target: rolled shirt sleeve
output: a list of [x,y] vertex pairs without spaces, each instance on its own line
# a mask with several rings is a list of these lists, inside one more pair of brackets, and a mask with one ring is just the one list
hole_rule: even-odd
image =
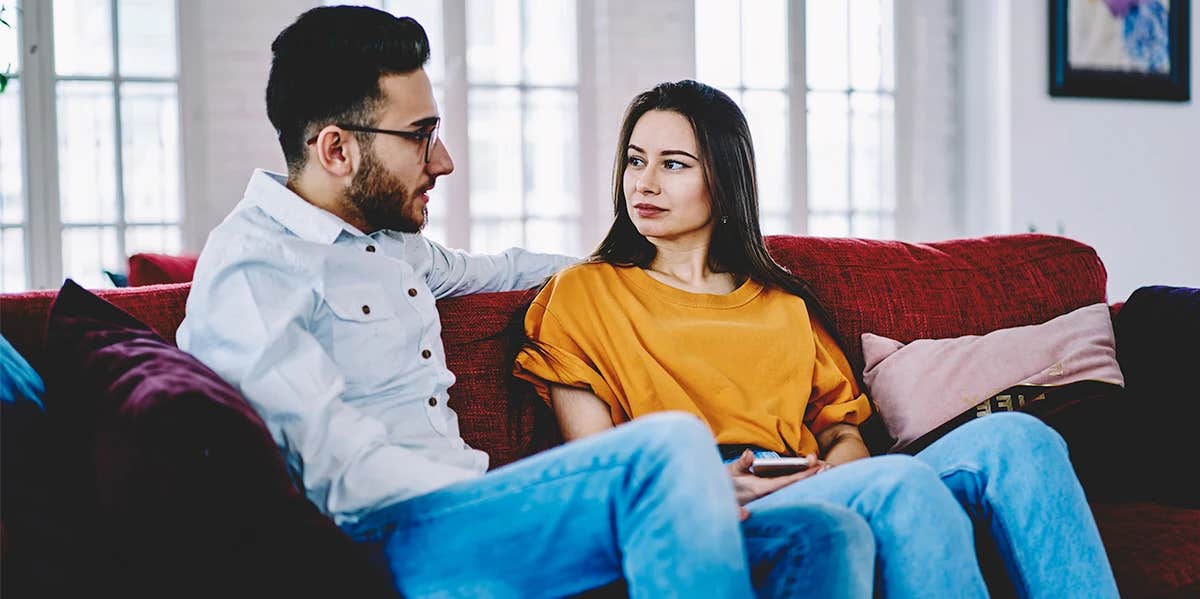
[[415,251],[423,254],[415,257],[414,263],[429,263],[426,279],[436,298],[443,298],[482,292],[494,292],[527,289],[540,285],[556,272],[578,261],[575,257],[537,253],[518,248],[510,248],[498,254],[474,254],[461,250],[447,248],[422,236],[415,235],[410,238]]
[[870,404],[865,394],[856,393],[856,386],[846,377],[832,354],[820,339],[814,336],[812,341],[815,346],[816,357],[813,369],[812,392],[810,401],[805,411],[804,421],[811,432],[815,435],[836,424],[843,423],[859,425],[871,414]]

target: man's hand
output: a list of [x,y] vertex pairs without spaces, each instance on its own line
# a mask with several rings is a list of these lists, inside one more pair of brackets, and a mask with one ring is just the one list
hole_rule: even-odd
[[800,472],[783,476],[767,478],[757,476],[749,470],[755,458],[753,452],[746,450],[737,460],[727,465],[733,482],[738,503],[743,506],[788,485],[815,475],[829,468],[829,464],[818,460],[816,454],[810,454],[806,457],[812,466]]

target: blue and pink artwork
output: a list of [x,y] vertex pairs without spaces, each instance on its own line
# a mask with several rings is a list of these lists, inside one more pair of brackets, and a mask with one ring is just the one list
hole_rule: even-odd
[[1056,96],[1128,98],[1185,101],[1190,98],[1189,63],[1190,30],[1189,25],[1190,0],[1050,0],[1050,94]]
[[1069,37],[1068,60],[1072,68],[1159,73],[1167,73],[1170,69],[1168,20],[1171,0],[1074,0],[1069,3]]

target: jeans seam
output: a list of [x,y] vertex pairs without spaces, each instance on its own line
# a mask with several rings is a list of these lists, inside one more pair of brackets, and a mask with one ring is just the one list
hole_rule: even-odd
[[[988,492],[989,488],[985,485],[980,494],[981,507],[985,507],[991,515],[986,522],[989,534],[992,538],[992,542],[1004,547],[999,547],[1002,559],[1007,556],[1006,566],[1011,565],[1010,577],[1019,597],[1030,597],[1028,577],[1023,570],[1019,561],[1012,554],[1013,545],[1011,535],[1002,520],[995,518],[996,511],[993,507]],[[958,464],[944,469],[938,472],[940,479],[959,473],[967,473],[979,479],[983,478],[981,470],[964,465]],[[993,527],[997,532],[992,532]]]

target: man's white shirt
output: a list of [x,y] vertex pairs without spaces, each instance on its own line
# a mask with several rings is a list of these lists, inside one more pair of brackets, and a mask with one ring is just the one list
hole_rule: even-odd
[[478,292],[531,288],[576,259],[511,249],[496,255],[475,255],[448,249],[419,235],[382,230],[368,236],[334,215],[310,204],[286,187],[284,176],[256,169],[238,206],[210,235],[196,269],[184,319],[177,333],[178,344],[239,389],[265,422],[312,501],[339,524],[352,524],[373,510],[485,473],[489,456],[468,446],[460,436],[456,413],[447,406],[447,390],[456,379],[446,366],[436,299]]

